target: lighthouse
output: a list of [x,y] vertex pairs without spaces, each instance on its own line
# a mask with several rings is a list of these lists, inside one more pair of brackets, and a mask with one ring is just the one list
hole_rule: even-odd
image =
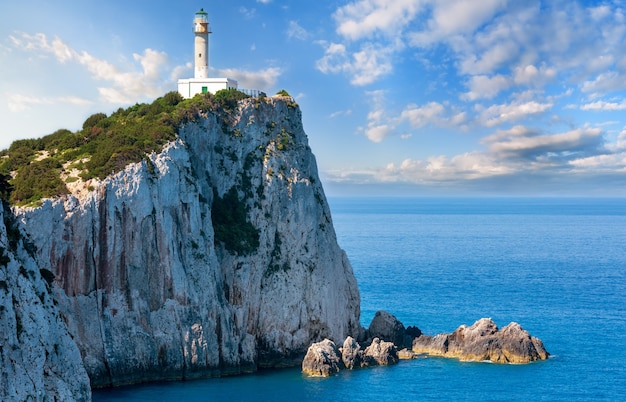
[[208,78],[208,58],[209,34],[211,34],[208,19],[208,14],[201,8],[195,15],[193,28],[195,37],[195,45],[194,78],[199,79],[204,78]]
[[199,93],[214,93],[222,89],[236,89],[238,85],[237,81],[229,78],[209,78],[209,36],[211,33],[208,16],[208,13],[202,8],[197,13],[196,11],[193,22],[194,46],[194,78],[178,79],[178,92],[185,98],[190,98]]

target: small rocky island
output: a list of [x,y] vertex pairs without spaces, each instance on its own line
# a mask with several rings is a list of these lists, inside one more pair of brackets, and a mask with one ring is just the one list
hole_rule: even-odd
[[346,338],[341,348],[328,338],[311,345],[302,363],[302,370],[305,375],[327,377],[343,369],[348,369],[396,364],[401,359],[408,359],[431,356],[438,357],[457,358],[462,361],[486,361],[497,363],[521,364],[547,359],[549,355],[540,339],[532,336],[517,323],[513,322],[501,329],[489,318],[482,318],[470,326],[462,325],[450,334],[439,334],[435,336],[426,336],[416,327],[405,327],[395,316],[383,311],[378,311],[372,321],[363,339],[364,349],[351,335]]

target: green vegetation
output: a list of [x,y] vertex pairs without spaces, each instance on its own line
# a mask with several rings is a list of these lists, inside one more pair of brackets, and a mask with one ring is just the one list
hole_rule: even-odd
[[180,125],[196,120],[210,111],[217,111],[224,117],[235,109],[238,101],[249,96],[239,90],[222,90],[213,95],[209,93],[197,95],[193,98],[184,100],[177,92],[170,92],[148,104],[137,104],[126,109],[120,108],[109,116],[104,113],[96,113],[88,117],[83,124],[82,129],[74,133],[64,128],[42,138],[15,141],[7,150],[0,151],[0,199],[16,205],[28,205],[45,198],[58,196],[69,193],[66,184],[77,181],[77,177],[67,175],[73,169],[77,169],[82,180],[97,178],[102,179],[113,173],[121,171],[126,165],[146,160],[150,173],[154,175],[154,167],[146,157],[148,153],[161,151],[163,145],[175,139]]
[[244,201],[240,199],[236,187],[233,187],[221,197],[215,192],[211,212],[212,220],[215,233],[215,241],[216,245],[221,242],[229,252],[239,255],[247,255],[257,250],[259,245],[259,230],[247,220],[247,209]]
[[291,97],[291,96],[285,89],[281,89],[281,90],[277,92],[277,95],[289,97]]
[[232,111],[237,107],[238,101],[248,98],[250,97],[243,92],[235,89],[224,89],[216,92],[214,96],[215,100],[221,107],[227,111]]

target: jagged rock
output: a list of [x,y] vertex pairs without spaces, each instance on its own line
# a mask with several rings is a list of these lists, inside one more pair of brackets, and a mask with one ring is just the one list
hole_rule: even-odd
[[311,345],[308,350],[302,363],[302,370],[305,375],[321,377],[327,377],[338,372],[343,366],[341,353],[333,341],[325,339],[322,341]]
[[362,365],[364,352],[359,344],[355,339],[349,336],[344,340],[343,346],[340,350],[343,364],[348,369],[352,369],[356,367],[360,367]]
[[234,111],[207,112],[206,116],[180,126],[178,139],[166,145],[160,154],[146,155],[146,161],[126,166],[124,170],[108,178],[71,185],[72,194],[18,211],[22,224],[37,246],[38,265],[55,273],[54,295],[82,354],[84,364],[94,387],[222,375],[253,371],[260,367],[299,365],[310,344],[326,337],[337,340],[359,332],[360,298],[354,274],[345,253],[338,247],[328,206],[302,124],[300,109],[288,97],[243,100]]
[[391,342],[400,348],[410,347],[413,338],[408,336],[407,337],[407,332],[403,324],[393,315],[385,311],[377,311],[369,326],[368,332],[370,338],[379,338]]
[[[47,281],[52,279],[50,272],[41,271],[25,247],[19,233],[14,226],[10,211],[5,210],[0,200],[0,401],[82,401],[89,400],[91,396],[88,376],[82,364],[81,357],[77,346],[70,336],[50,293]],[[8,225],[10,234],[6,234]]]
[[547,359],[549,354],[545,349],[543,343],[537,338],[533,337],[518,324],[513,322],[500,330],[492,320],[487,318],[482,318],[469,327],[462,325],[450,334],[440,334],[433,337],[424,335],[414,339],[412,349],[416,353],[437,356],[458,358],[465,361],[490,361],[498,363],[526,363],[534,361]]
[[395,345],[391,342],[387,342],[379,339],[380,338],[374,338],[369,346],[364,350],[364,366],[374,366],[378,365],[385,366],[395,364],[398,362],[397,350]]

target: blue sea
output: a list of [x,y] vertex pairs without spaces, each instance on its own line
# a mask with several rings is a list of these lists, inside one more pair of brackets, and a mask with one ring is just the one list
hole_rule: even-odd
[[626,199],[544,198],[330,198],[330,204],[339,243],[349,256],[361,290],[363,326],[367,326],[378,309],[394,313],[405,325],[416,325],[426,334],[450,332],[462,324],[470,324],[482,317],[490,317],[501,327],[515,320],[534,336],[539,337],[552,355],[549,360],[525,365],[502,365],[431,358],[403,361],[395,366],[341,372],[332,378],[304,378],[298,369],[268,371],[252,375],[185,382],[151,384],[94,392],[94,401],[324,401],[461,400],[500,401],[506,400],[547,401],[592,400],[626,401]]

